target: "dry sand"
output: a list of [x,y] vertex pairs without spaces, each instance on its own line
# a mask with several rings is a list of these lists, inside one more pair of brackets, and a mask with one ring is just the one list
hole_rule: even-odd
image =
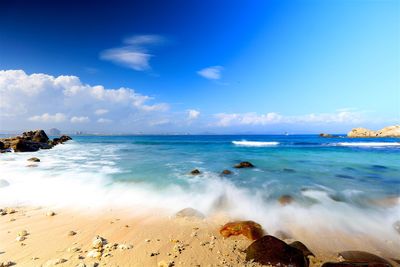
[[[223,239],[218,230],[221,225],[229,221],[227,217],[220,216],[204,219],[193,217],[171,218],[161,212],[154,211],[149,215],[137,214],[133,216],[134,209],[129,210],[119,210],[105,209],[101,211],[84,211],[60,209],[51,210],[55,213],[52,217],[47,208],[15,207],[16,213],[0,215],[0,263],[9,261],[13,262],[18,266],[52,266],[59,262],[58,266],[85,266],[77,264],[83,263],[87,266],[166,266],[173,262],[175,266],[252,266],[256,265],[244,261],[245,255],[244,251],[251,241],[242,236],[232,237]],[[348,249],[365,250],[386,257],[396,257],[397,249],[395,245],[390,243],[383,249],[378,249],[375,241],[360,237],[354,237],[350,238],[340,234],[327,232],[325,236],[314,236],[304,229],[295,229],[292,233],[296,238],[304,243],[316,254],[316,258],[311,258],[311,266],[319,266],[326,261],[337,261],[337,252]],[[105,249],[100,258],[90,258],[87,253],[92,250],[92,241],[98,235],[107,240],[110,247],[115,243],[121,246],[115,248]],[[16,241],[18,233],[24,229],[28,233],[23,241]],[[71,235],[69,231],[75,231],[76,235]]]

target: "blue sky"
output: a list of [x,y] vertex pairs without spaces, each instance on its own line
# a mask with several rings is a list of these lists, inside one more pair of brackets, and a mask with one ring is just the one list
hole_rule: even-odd
[[146,133],[212,132],[217,133],[280,133],[285,131],[303,133],[326,131],[345,132],[356,125],[377,128],[400,122],[400,1],[199,1],[186,1],[72,1],[1,1],[0,9],[0,130],[17,130],[56,127],[65,131],[80,130],[91,132]]

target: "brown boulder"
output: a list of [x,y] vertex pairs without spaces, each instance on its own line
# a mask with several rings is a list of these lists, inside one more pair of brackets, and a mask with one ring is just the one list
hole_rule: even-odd
[[295,267],[308,267],[308,262],[302,251],[294,247],[288,245],[281,240],[275,237],[267,235],[253,242],[246,250],[246,260],[249,261],[253,260],[255,262],[265,265]]
[[381,266],[391,266],[391,264],[386,260],[385,259],[371,253],[366,252],[362,251],[344,251],[339,253],[339,256],[343,258],[346,262],[353,262],[360,263],[364,262],[365,263],[383,264],[385,264]]
[[288,245],[298,249],[302,251],[304,256],[306,257],[310,256],[314,256],[315,258],[315,256],[302,242],[298,241],[295,241],[291,243]]
[[30,140],[34,142],[45,143],[47,143],[49,139],[47,135],[44,130],[37,130],[33,131],[23,132],[22,137],[27,140]]
[[237,222],[232,222],[228,223],[221,227],[220,232],[221,235],[226,238],[232,236],[243,235],[247,237],[248,239],[252,240],[256,240],[262,237],[264,233],[264,232],[260,224],[256,223],[253,221],[235,221]]
[[234,165],[234,168],[251,168],[255,166],[251,163],[246,161],[242,162],[239,162],[241,163]]
[[223,170],[222,173],[224,175],[229,175],[233,173],[229,170]]
[[192,175],[199,175],[201,172],[197,169],[195,169],[190,172]]

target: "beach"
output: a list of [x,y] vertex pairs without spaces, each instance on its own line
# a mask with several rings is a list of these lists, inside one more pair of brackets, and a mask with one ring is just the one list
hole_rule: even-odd
[[227,237],[220,231],[226,224],[251,220],[262,227],[264,235],[274,236],[289,246],[299,240],[314,255],[304,256],[309,266],[321,266],[325,263],[344,261],[338,254],[347,251],[363,251],[382,257],[395,267],[400,247],[399,234],[398,162],[398,144],[396,139],[374,140],[339,138],[321,138],[316,136],[183,136],[110,136],[106,137],[76,137],[64,143],[34,152],[2,153],[0,160],[1,178],[0,223],[0,263],[21,266],[121,266],[261,266],[246,257],[247,250],[254,241],[243,232]]

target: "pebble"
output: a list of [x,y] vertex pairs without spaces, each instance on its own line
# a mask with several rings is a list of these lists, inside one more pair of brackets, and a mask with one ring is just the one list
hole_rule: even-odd
[[99,236],[97,236],[93,239],[92,243],[92,247],[98,249],[98,248],[102,248],[103,246],[103,245],[107,244],[107,241],[103,238]]
[[68,248],[68,252],[80,252],[81,250],[81,248],[77,247],[70,247],[72,248]]
[[149,239],[145,239],[145,242],[151,242],[151,240]]
[[96,249],[95,249],[88,251],[87,256],[87,257],[92,258],[100,258],[102,255],[103,254]]
[[25,230],[22,230],[18,232],[17,235],[22,237],[23,236],[27,236],[28,234],[29,233]]
[[150,257],[156,256],[160,254],[159,252],[152,252],[151,254],[150,252]]
[[51,216],[49,217],[54,216],[56,215],[56,213],[52,211],[48,211],[46,214],[46,216]]
[[21,242],[25,240],[26,238],[23,236],[17,236],[16,241]]
[[75,231],[69,231],[68,234],[68,236],[73,236],[77,234]]
[[52,266],[56,265],[61,264],[67,261],[66,259],[61,258],[59,259],[54,259],[47,261],[45,265],[43,266]]
[[15,265],[15,263],[11,261],[4,261],[6,262],[1,262],[0,265],[0,267],[9,267]]
[[124,244],[119,244],[118,247],[118,249],[123,250],[128,250],[134,247],[132,245]]
[[167,262],[165,261],[161,261],[159,262],[158,263],[158,267],[172,267],[174,266],[174,262],[172,261]]

